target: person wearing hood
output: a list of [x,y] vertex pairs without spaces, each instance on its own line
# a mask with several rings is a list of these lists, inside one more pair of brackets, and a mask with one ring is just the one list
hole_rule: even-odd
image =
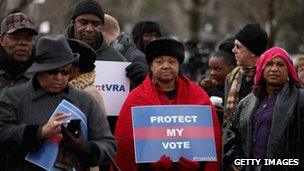
[[1,42],[0,51],[0,90],[6,87],[11,86],[22,84],[26,82],[31,79],[32,75],[24,72],[33,64],[35,57],[35,42],[34,40],[38,33],[34,27],[33,22],[29,18],[29,17],[22,13],[14,13],[9,15],[2,21],[1,25],[1,29],[0,44]]
[[133,41],[136,45],[138,49],[144,53],[145,53],[145,46],[150,42],[153,40],[162,36],[160,29],[160,27],[158,23],[154,21],[141,21],[137,23],[136,23],[133,28],[132,31],[132,37]]

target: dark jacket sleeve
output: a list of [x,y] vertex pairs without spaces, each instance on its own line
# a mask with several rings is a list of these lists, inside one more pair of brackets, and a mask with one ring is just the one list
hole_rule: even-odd
[[87,152],[88,152],[85,156],[81,156],[79,159],[82,164],[88,166],[97,166],[97,165],[102,163],[106,163],[110,161],[110,159],[108,155],[113,158],[116,153],[116,143],[115,139],[110,130],[110,128],[107,119],[101,114],[102,112],[98,104],[91,96],[90,96],[86,98],[82,99],[86,101],[87,108],[88,130]]
[[239,120],[242,109],[243,103],[244,101],[242,100],[238,105],[236,111],[236,119],[234,119],[231,123],[227,123],[227,128],[226,135],[224,139],[223,154],[223,164],[224,168],[226,168],[233,164],[233,161],[238,158],[243,158],[243,156],[244,156],[242,152],[241,141],[239,126]]
[[41,128],[39,125],[35,125],[19,124],[17,120],[17,112],[18,100],[12,96],[6,93],[3,93],[0,98],[0,135],[0,146],[1,152],[7,152],[18,151],[29,152],[35,150],[39,148],[41,144],[40,136]]

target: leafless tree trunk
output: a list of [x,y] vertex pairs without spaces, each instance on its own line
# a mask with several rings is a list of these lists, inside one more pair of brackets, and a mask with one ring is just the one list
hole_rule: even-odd
[[267,23],[269,23],[269,36],[268,47],[272,47],[274,44],[276,36],[278,30],[277,23],[277,19],[275,17],[274,0],[269,0],[267,3],[268,10],[267,21],[268,19]]
[[25,9],[29,4],[33,2],[33,0],[1,0],[0,3],[0,9],[1,11],[0,16],[1,20],[6,16],[9,14],[19,12],[26,10]]

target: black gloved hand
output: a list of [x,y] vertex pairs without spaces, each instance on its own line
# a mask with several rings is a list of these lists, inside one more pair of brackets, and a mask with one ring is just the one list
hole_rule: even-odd
[[141,62],[133,62],[128,66],[127,66],[125,70],[127,71],[126,76],[137,86],[142,83],[142,82],[145,78],[148,72],[148,66],[145,64]]
[[88,146],[83,138],[81,134],[81,127],[79,127],[79,129],[76,135],[75,136],[67,130],[67,128],[62,125],[61,127],[61,131],[63,138],[62,142],[63,148],[67,150],[69,153],[73,154],[77,157],[79,156],[86,155],[88,152],[89,151]]

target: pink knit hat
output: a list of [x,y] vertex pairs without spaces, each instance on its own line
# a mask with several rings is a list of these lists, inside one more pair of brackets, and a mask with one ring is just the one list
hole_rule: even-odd
[[279,57],[282,59],[283,59],[287,66],[289,74],[290,79],[294,80],[295,81],[299,81],[299,79],[297,73],[293,64],[289,56],[288,52],[286,52],[283,48],[277,47],[273,47],[264,52],[258,60],[257,62],[256,73],[255,77],[254,78],[254,83],[255,85],[259,85],[261,82],[263,75],[263,71],[267,63],[274,57]]

